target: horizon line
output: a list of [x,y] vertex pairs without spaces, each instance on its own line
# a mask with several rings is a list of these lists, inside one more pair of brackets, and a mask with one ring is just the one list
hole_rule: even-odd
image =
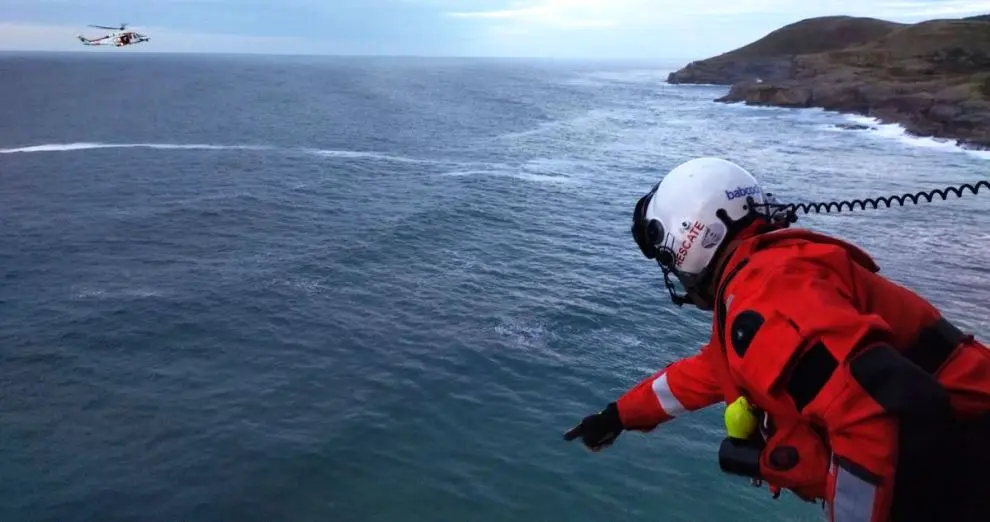
[[296,58],[300,57],[317,58],[394,58],[417,59],[456,59],[479,60],[518,60],[584,62],[632,62],[641,63],[650,62],[681,63],[685,65],[698,58],[631,57],[625,56],[601,57],[552,56],[530,55],[467,55],[439,54],[433,55],[425,54],[355,53],[277,53],[258,51],[188,51],[129,50],[111,49],[94,51],[85,49],[48,50],[44,49],[8,49],[0,48],[0,54],[68,54],[84,56],[131,56],[136,57],[158,55],[225,56],[247,56]]

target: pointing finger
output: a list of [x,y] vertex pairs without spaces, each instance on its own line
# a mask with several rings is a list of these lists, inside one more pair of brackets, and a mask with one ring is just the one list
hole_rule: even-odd
[[583,432],[583,428],[580,423],[569,430],[564,434],[564,441],[571,441],[581,436]]

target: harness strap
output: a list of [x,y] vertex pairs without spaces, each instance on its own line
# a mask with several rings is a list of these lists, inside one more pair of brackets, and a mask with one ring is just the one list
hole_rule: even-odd
[[[966,334],[944,317],[940,317],[935,323],[921,330],[915,342],[899,353],[904,357],[930,375],[935,375],[946,362],[957,347],[972,336]],[[803,354],[797,361],[787,384],[788,393],[794,401],[800,411],[820,392],[838,366],[838,361],[819,344]]]

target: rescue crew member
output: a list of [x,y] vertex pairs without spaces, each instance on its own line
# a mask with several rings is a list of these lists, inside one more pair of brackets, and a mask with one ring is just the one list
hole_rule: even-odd
[[878,274],[879,268],[867,253],[846,241],[790,226],[794,219],[778,219],[758,181],[740,165],[718,158],[696,158],[677,166],[636,203],[631,233],[645,256],[658,262],[674,304],[690,303],[713,314],[711,337],[697,354],[672,363],[636,385],[596,414],[589,415],[565,434],[565,440],[580,439],[592,452],[610,446],[624,430],[648,431],[687,412],[724,401],[729,434],[719,451],[721,469],[767,483],[777,494],[782,487],[809,501],[822,500],[830,522],[990,522],[990,349],[956,327],[924,298]]

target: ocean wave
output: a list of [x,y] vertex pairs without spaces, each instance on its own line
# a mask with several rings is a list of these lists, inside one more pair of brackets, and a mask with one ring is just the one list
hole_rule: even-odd
[[380,152],[342,149],[327,149],[300,147],[281,147],[273,145],[239,144],[211,144],[193,143],[189,144],[173,143],[115,143],[93,142],[75,142],[71,143],[52,143],[0,149],[0,154],[73,152],[102,149],[120,149],[137,148],[165,150],[264,151],[277,151],[289,154],[297,153],[344,160],[366,160],[384,162],[426,165],[436,165],[477,166],[482,164],[467,162],[447,161],[413,157]]
[[315,149],[305,148],[300,150],[305,153],[326,157],[349,159],[361,159],[416,164],[428,164],[449,163],[449,162],[403,156],[370,151],[365,151],[330,149]]
[[[905,145],[948,152],[959,152],[981,159],[990,159],[990,151],[971,149],[959,145],[953,140],[929,137],[921,137],[910,134],[902,125],[894,123],[885,123],[877,118],[853,114],[832,112],[816,107],[796,109],[783,107],[748,105],[741,103],[720,104],[735,110],[751,111],[755,113],[771,114],[792,111],[799,111],[804,114],[824,117],[829,119],[827,123],[822,122],[816,125],[820,129],[831,132],[862,132],[876,139],[897,141]],[[856,125],[863,125],[866,129],[851,129],[843,128],[842,123]],[[836,122],[834,118],[839,118],[841,122]]]
[[963,152],[974,157],[985,159],[990,159],[990,151],[969,149],[957,145],[954,140],[950,140],[930,137],[922,137],[909,134],[902,125],[893,123],[884,123],[876,118],[858,115],[844,115],[845,119],[856,125],[867,126],[866,133],[871,136],[882,139],[899,141],[907,145],[950,152]]
[[73,143],[60,143],[36,145],[21,147],[0,149],[1,154],[22,153],[53,152],[65,152],[98,149],[115,148],[142,148],[188,150],[269,150],[274,147],[259,145],[233,145],[211,144],[186,144],[164,143],[110,143],[88,142],[75,142]]
[[574,184],[576,180],[566,175],[556,174],[544,174],[522,171],[487,169],[471,169],[469,170],[460,170],[450,171],[439,174],[442,177],[472,177],[476,176],[505,177],[536,183],[557,184]]

